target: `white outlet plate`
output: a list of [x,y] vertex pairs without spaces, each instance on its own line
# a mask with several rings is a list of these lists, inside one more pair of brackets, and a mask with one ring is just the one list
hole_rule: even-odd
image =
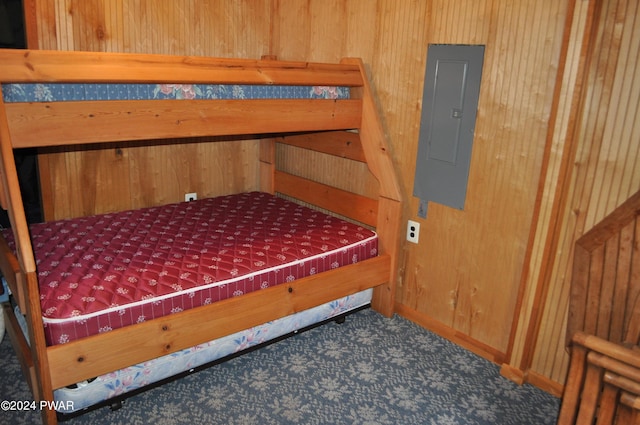
[[197,193],[193,192],[194,193],[186,193],[184,198],[186,202],[197,200]]
[[421,224],[417,222],[412,220],[408,220],[407,229],[407,235],[406,237],[407,241],[417,244],[419,241],[420,225]]

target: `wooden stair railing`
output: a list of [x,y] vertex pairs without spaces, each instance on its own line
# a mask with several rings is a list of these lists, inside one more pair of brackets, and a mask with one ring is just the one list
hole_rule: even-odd
[[640,349],[637,345],[630,347],[612,343],[595,336],[579,332],[574,335],[572,342],[570,366],[557,425],[584,424],[609,425],[627,425],[640,424]]
[[582,424],[614,424],[619,425],[640,424],[640,306],[640,190],[593,228],[576,241],[567,330],[567,337],[571,352],[570,363],[557,425]]
[[[640,314],[634,307],[640,297],[640,190],[617,208],[609,215],[576,241],[572,274],[567,333],[567,343],[577,331],[597,336],[611,342],[621,343],[629,332],[629,327],[633,323],[640,328],[640,319],[632,320],[632,316]],[[637,328],[630,333],[638,335],[640,332]]]

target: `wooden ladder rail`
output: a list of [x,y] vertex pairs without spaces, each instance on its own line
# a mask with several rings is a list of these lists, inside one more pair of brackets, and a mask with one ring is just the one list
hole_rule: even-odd
[[572,340],[571,364],[557,425],[584,424],[611,425],[616,424],[623,425],[640,423],[640,350],[637,345],[627,346],[610,342],[598,337],[578,332]]

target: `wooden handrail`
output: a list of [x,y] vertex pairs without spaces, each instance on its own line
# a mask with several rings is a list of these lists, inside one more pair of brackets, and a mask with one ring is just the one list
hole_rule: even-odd
[[637,278],[638,271],[638,247],[640,236],[636,230],[640,224],[640,190],[575,242],[575,246],[567,329],[567,344],[575,332],[582,331],[616,343],[625,342],[637,344],[640,337],[640,279]]
[[635,348],[612,343],[596,336],[578,332],[572,340],[572,353],[570,366],[557,425],[570,425],[588,423],[608,424],[625,425],[629,423],[629,418],[640,416],[640,404],[637,399],[640,394],[640,351]]

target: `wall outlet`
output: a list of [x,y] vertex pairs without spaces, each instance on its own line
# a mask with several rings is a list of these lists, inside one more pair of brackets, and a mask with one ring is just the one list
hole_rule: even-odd
[[417,244],[419,241],[420,223],[410,220],[408,220],[407,231],[407,235],[406,237],[407,241]]
[[197,193],[193,192],[194,193],[186,193],[185,196],[185,201],[187,202],[197,200]]

